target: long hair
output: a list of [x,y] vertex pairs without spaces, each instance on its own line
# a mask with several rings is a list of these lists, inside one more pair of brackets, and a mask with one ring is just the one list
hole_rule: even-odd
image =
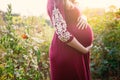
[[74,8],[73,7],[73,3],[74,5],[76,0],[64,0],[65,8],[70,9]]
[[75,0],[69,0],[73,3],[75,3],[77,1]]

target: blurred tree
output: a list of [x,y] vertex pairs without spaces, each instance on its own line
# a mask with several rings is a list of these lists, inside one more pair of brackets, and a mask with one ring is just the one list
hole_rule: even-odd
[[4,17],[4,14],[1,10],[0,12],[0,26],[4,26],[5,24],[3,17]]
[[117,8],[115,5],[110,5],[109,8],[110,13],[111,12],[115,12]]

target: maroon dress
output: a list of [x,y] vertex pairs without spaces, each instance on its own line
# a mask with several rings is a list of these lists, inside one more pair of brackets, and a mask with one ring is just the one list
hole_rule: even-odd
[[63,4],[62,3],[63,0],[48,0],[48,6],[47,4],[48,13],[50,17],[51,21],[53,25],[56,29],[55,33],[54,34],[52,42],[50,47],[50,51],[49,55],[50,59],[50,70],[51,80],[91,80],[90,77],[90,69],[89,65],[90,61],[90,53],[84,54],[69,46],[66,44],[69,42],[75,37],[82,45],[86,47],[91,45],[93,38],[93,34],[91,29],[89,25],[88,25],[87,29],[82,30],[77,28],[77,20],[80,15],[81,17],[81,14],[79,8],[75,6],[74,8],[69,10],[65,9]]

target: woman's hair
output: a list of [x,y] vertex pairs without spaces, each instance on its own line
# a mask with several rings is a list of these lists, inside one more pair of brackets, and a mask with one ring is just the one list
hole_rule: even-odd
[[68,10],[69,9],[73,8],[73,4],[76,4],[76,0],[64,0],[65,6]]
[[75,1],[77,0],[68,0],[71,1],[73,3],[77,2]]

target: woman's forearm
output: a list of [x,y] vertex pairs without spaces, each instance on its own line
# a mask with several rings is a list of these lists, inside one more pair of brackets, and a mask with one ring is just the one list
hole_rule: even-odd
[[82,45],[76,38],[72,38],[74,39],[70,42],[66,44],[70,46],[73,48],[74,48],[79,51],[85,54],[86,52],[87,54],[89,50]]

